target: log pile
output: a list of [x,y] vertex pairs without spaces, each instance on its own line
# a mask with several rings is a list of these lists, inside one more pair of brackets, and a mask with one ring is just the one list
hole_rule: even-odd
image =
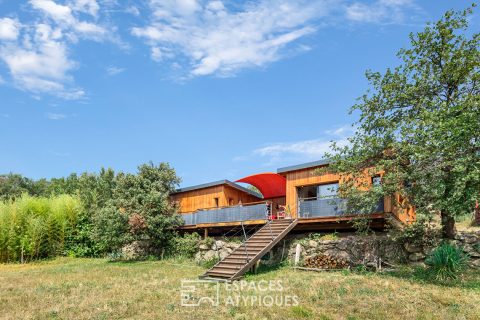
[[323,254],[322,254],[310,257],[306,257],[304,266],[308,268],[325,269],[340,269],[347,268],[349,265],[347,261]]

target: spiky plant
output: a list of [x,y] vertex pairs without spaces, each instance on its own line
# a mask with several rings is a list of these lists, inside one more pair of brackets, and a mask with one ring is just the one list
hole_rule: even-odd
[[427,271],[430,277],[438,281],[445,281],[455,279],[467,268],[468,257],[461,248],[448,243],[444,243],[432,251],[425,261],[428,267]]

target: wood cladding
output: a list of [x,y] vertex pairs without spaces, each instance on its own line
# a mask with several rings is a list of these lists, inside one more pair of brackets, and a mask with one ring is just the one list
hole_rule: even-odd
[[[310,168],[287,172],[283,173],[287,181],[286,184],[286,204],[290,209],[293,217],[298,217],[298,201],[297,188],[310,185],[316,185],[340,182],[341,184],[342,177],[337,174],[329,173],[327,169],[324,173],[317,174],[317,170],[320,168],[325,168],[328,166],[319,166]],[[395,202],[389,197],[385,197],[384,202],[384,212],[388,213],[392,213],[401,221],[405,223],[412,223],[415,219],[415,211],[413,207],[408,205],[404,199],[401,199],[399,195],[395,195]],[[403,204],[401,205],[394,205],[396,204]]]
[[175,194],[171,196],[172,200],[177,202],[179,206],[179,213],[188,213],[193,212],[199,209],[204,209],[208,208],[221,207],[232,205],[237,205],[240,201],[243,203],[247,203],[261,201],[262,199],[254,196],[246,192],[239,190],[228,185],[219,185]]

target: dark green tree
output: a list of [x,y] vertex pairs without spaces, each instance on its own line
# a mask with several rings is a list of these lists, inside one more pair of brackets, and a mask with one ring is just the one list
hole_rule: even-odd
[[[380,197],[398,192],[416,207],[417,213],[428,215],[437,214],[441,216],[443,236],[452,239],[455,233],[455,216],[472,212],[476,200],[480,197],[480,34],[470,32],[468,19],[475,5],[461,12],[447,11],[438,22],[428,24],[422,32],[410,34],[410,47],[399,51],[400,65],[383,73],[367,71],[366,75],[371,87],[352,108],[350,112],[359,112],[356,132],[346,147],[333,146],[334,152],[327,156],[334,160],[330,170],[345,174],[346,178],[340,189],[341,194],[349,200],[351,210],[355,211],[360,207],[372,209]],[[384,171],[381,184],[365,192],[366,183],[361,176],[365,169],[371,176]]]
[[48,194],[48,181],[44,179],[41,179],[37,181],[24,177],[20,174],[8,173],[10,174],[6,174],[0,175],[0,201],[10,200],[14,200],[19,197],[24,193],[34,196],[44,196]]
[[175,172],[168,164],[162,163],[157,166],[151,163],[138,166],[138,174],[121,173],[117,175],[112,200],[106,204],[106,209],[98,211],[95,217],[95,223],[94,232],[96,241],[101,244],[105,252],[118,250],[124,245],[135,240],[147,241],[152,247],[159,249],[167,246],[175,233],[175,229],[183,222],[168,197],[176,188],[180,181]]

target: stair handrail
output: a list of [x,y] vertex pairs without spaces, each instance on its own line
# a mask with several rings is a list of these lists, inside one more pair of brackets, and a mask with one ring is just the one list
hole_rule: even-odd
[[247,263],[248,263],[250,259],[249,258],[247,247],[247,238],[245,230],[243,221],[242,220],[241,224],[244,236],[244,240],[243,243],[246,255],[246,259]]

